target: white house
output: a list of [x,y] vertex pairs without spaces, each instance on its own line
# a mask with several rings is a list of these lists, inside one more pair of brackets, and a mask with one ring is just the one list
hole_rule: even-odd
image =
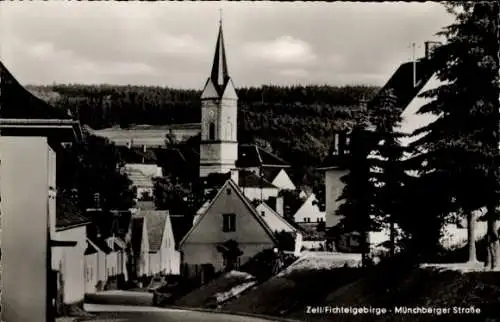
[[272,197],[277,198],[279,193],[280,189],[262,176],[258,177],[260,176],[251,171],[243,170],[239,172],[238,184],[245,196],[251,201],[256,200],[266,200]]
[[134,275],[129,278],[136,280],[143,277],[148,276],[150,271],[149,266],[149,240],[148,236],[147,223],[144,217],[133,217],[132,220],[131,246],[132,248],[132,258],[130,259],[132,264],[132,272],[130,272]]
[[84,254],[87,247],[86,238],[88,219],[77,212],[75,207],[70,206],[65,200],[61,200],[57,197],[56,226],[54,240],[64,242],[74,242],[77,244],[72,247],[54,247],[52,250],[52,269],[58,272],[60,280],[62,280],[60,292],[62,293],[63,305],[66,307],[83,305],[85,290],[84,269],[85,265]]
[[178,245],[183,257],[183,264],[187,265],[189,272],[196,271],[204,265],[212,265],[216,272],[224,268],[224,259],[217,249],[218,245],[230,240],[236,241],[243,253],[238,264],[243,264],[249,259],[264,250],[276,247],[277,241],[272,231],[250,202],[243,194],[234,181],[228,180],[218,192],[207,208]]
[[295,246],[294,251],[296,255],[300,254],[302,246],[303,236],[301,232],[296,228],[289,223],[283,216],[279,214],[268,205],[264,201],[255,208],[261,217],[273,232],[279,232],[284,231],[292,234],[295,238]]
[[85,252],[85,270],[84,274],[85,278],[85,293],[89,294],[98,292],[103,290],[106,279],[106,254],[95,244],[91,240],[87,238],[87,248]]
[[320,210],[315,194],[312,192],[302,205],[293,216],[295,222],[300,223],[312,223],[317,222],[317,223],[325,221],[325,212]]
[[160,274],[166,274],[168,275],[180,273],[180,254],[175,248],[175,241],[170,218],[168,211],[154,210],[141,210],[133,216],[138,217],[142,217],[146,222],[148,236],[149,250],[149,271],[148,275],[152,276]]

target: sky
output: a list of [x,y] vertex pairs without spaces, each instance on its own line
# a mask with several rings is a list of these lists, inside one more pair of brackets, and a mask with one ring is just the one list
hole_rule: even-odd
[[441,40],[434,35],[453,20],[442,5],[435,2],[418,3],[298,2],[49,2],[4,2],[0,2],[0,59],[22,84],[47,84],[60,83],[157,85],[178,88],[201,89],[209,74],[214,53],[220,14],[222,10],[224,36],[230,76],[237,87],[273,84],[383,85],[401,63],[412,59],[411,43],[416,42],[416,58],[424,55],[424,40]]

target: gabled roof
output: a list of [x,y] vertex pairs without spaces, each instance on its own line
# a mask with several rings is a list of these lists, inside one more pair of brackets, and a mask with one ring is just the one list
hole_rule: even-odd
[[112,248],[110,248],[106,241],[101,238],[97,238],[90,236],[87,238],[88,243],[92,245],[93,247],[98,249],[106,254],[109,254],[114,251]]
[[50,105],[37,97],[24,88],[9,71],[0,60],[0,118],[17,119],[55,119],[72,120],[73,118],[70,111],[57,108]]
[[298,232],[298,229],[291,225],[284,217],[280,215],[266,203],[262,201],[256,208],[257,211],[261,208],[264,208],[272,218],[268,216],[263,216],[260,214],[262,218],[270,228],[272,231],[276,231],[278,232],[283,231],[285,227],[289,230],[294,232]]
[[56,230],[59,231],[78,227],[86,225],[92,221],[88,217],[84,216],[76,205],[66,196],[61,194],[56,196]]
[[150,252],[154,253],[160,250],[162,242],[166,224],[169,223],[168,216],[169,216],[169,212],[165,210],[141,210],[133,217],[141,217],[145,219],[147,228]]
[[276,177],[282,170],[285,171],[281,168],[267,167],[266,168],[262,168],[262,172],[261,172],[264,178],[270,182],[272,182]]
[[88,237],[86,240],[87,247],[84,253],[84,255],[89,255],[94,254],[100,251],[100,250],[96,245],[89,241]]
[[250,144],[240,144],[238,147],[238,159],[236,163],[237,167],[273,167],[282,168],[291,166],[287,162],[275,155],[271,153],[264,150],[256,145]]
[[368,109],[373,108],[379,101],[385,90],[392,89],[393,93],[397,99],[397,103],[403,110],[410,103],[430,78],[434,72],[430,62],[425,59],[416,60],[416,87],[413,83],[413,62],[405,62],[398,67],[395,72],[387,82],[380,90],[377,94],[368,104]]
[[268,235],[273,242],[277,244],[277,241],[275,237],[273,232],[266,223],[260,216],[257,212],[255,208],[251,203],[244,195],[240,189],[237,185],[233,180],[229,179],[219,190],[216,195],[212,200],[204,213],[200,217],[188,232],[183,238],[179,244],[181,247],[186,240],[195,230],[203,220],[204,217],[208,214],[210,209],[218,199],[221,195],[223,191],[225,191],[229,188],[236,192],[236,196],[241,200],[260,225]]
[[259,177],[258,175],[251,171],[240,170],[238,174],[239,176],[239,186],[243,188],[273,188],[278,189],[277,187],[263,177]]

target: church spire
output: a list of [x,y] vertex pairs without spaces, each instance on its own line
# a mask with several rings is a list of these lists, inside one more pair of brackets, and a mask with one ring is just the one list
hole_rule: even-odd
[[222,25],[222,11],[219,22],[219,30],[214,57],[211,74],[210,78],[219,91],[223,89],[229,79],[225,49],[223,36]]

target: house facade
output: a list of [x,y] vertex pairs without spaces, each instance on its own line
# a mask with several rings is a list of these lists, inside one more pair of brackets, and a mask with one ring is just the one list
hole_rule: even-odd
[[180,270],[180,255],[175,246],[175,241],[170,216],[168,211],[154,210],[140,210],[133,216],[137,218],[143,218],[146,223],[149,248],[148,252],[149,260],[149,267],[148,276],[154,276],[160,274],[164,275],[179,274]]
[[88,219],[77,212],[75,208],[63,206],[64,201],[57,197],[56,227],[53,239],[62,242],[72,242],[77,244],[71,247],[54,247],[52,250],[52,269],[58,272],[58,279],[60,282],[60,288],[58,291],[62,296],[62,303],[63,307],[78,306],[82,307],[85,293],[85,282],[84,278],[85,270],[85,253],[87,246],[86,239]]
[[315,193],[311,193],[307,198],[302,205],[293,216],[295,223],[316,223],[325,222],[326,214],[325,212],[320,210]]
[[265,249],[276,247],[277,243],[271,230],[239,188],[232,180],[228,180],[218,192],[210,204],[191,229],[180,242],[179,249],[182,255],[182,263],[187,265],[196,266],[207,264],[212,265],[217,272],[224,268],[224,259],[217,249],[217,245],[224,243],[229,240],[235,240],[243,254],[240,258],[240,264],[244,264],[249,259]]
[[293,251],[298,256],[301,252],[303,240],[303,236],[301,232],[295,227],[290,224],[283,216],[278,213],[267,204],[263,202],[256,207],[257,212],[266,223],[273,232],[278,233],[283,231],[289,233],[293,235],[295,240],[295,245]]
[[144,217],[132,217],[132,228],[131,241],[132,255],[130,259],[131,274],[130,279],[137,280],[148,275],[150,271],[149,264],[150,261],[149,256],[149,243],[147,227],[147,223]]

